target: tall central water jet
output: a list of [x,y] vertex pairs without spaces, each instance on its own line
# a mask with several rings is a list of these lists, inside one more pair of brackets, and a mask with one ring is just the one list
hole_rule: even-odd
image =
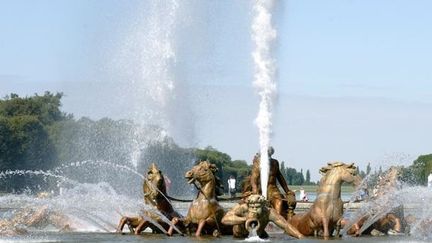
[[270,143],[270,139],[272,120],[272,109],[273,103],[276,93],[275,72],[276,72],[275,62],[272,56],[271,50],[272,44],[276,38],[276,31],[272,26],[271,20],[272,16],[271,12],[274,5],[274,0],[263,0],[261,1],[255,1],[253,8],[254,16],[252,26],[252,39],[255,45],[255,49],[252,54],[255,66],[254,85],[257,90],[260,97],[259,111],[255,122],[259,130],[260,154],[261,154],[260,163],[260,174],[262,192],[263,196],[267,197],[267,188],[269,172],[269,159],[268,150]]

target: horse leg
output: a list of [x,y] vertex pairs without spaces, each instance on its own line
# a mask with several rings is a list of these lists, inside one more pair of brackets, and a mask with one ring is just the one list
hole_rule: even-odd
[[175,226],[179,223],[180,219],[177,217],[173,217],[171,221],[172,225],[171,224],[167,232],[168,237],[169,236],[172,236],[173,234],[174,229],[173,225]]
[[390,213],[387,216],[388,220],[393,223],[393,225],[392,229],[399,233],[401,232],[402,226],[400,218],[395,215],[396,214]]
[[201,232],[206,223],[206,220],[201,220],[198,225],[198,227],[196,231],[195,236],[198,237],[201,235]]
[[131,223],[131,220],[130,222],[128,218],[127,225],[130,232],[131,233],[133,234],[135,232],[133,227]]
[[215,237],[219,237],[222,233],[222,229],[218,226],[222,224],[221,223],[217,224],[219,223],[217,222],[215,217],[210,217],[205,220],[206,224],[214,228],[215,227],[217,228],[213,230],[212,235]]
[[135,235],[137,235],[142,234],[140,233],[146,229],[146,228],[150,226],[150,222],[147,221],[143,219],[144,220],[141,220],[139,224],[135,229]]
[[128,220],[126,216],[123,216],[120,220],[119,224],[116,231],[117,233],[121,233],[123,230],[124,226]]
[[323,235],[324,239],[328,239],[330,235],[329,230],[329,221],[326,217],[322,217],[323,231],[324,229]]

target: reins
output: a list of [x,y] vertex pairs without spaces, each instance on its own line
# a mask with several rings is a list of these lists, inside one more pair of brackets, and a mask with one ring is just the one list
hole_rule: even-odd
[[[219,198],[219,197],[215,200],[220,201],[237,201],[243,199],[243,197],[239,196],[235,196],[237,197],[225,198]],[[172,200],[170,201],[183,202],[193,202],[193,199],[181,199],[173,197],[166,195],[168,199]]]

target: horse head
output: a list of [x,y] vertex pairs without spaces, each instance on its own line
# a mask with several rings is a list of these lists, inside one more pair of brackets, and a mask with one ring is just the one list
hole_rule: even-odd
[[329,163],[325,166],[320,169],[320,172],[323,176],[322,181],[325,180],[335,180],[343,182],[352,183],[356,186],[360,185],[362,180],[360,176],[357,173],[357,167],[353,164],[355,163],[347,164],[340,162],[332,162],[334,163]]
[[397,183],[401,175],[402,169],[401,169],[402,167],[395,166],[391,166],[385,173],[383,177],[380,178],[379,184],[390,186],[396,186]]
[[166,190],[165,181],[162,173],[157,166],[153,163],[149,166],[148,170],[146,178],[145,177],[143,188],[145,201],[154,204],[159,198],[163,198],[162,194],[166,195]]
[[209,187],[209,190],[215,190],[217,195],[222,195],[222,191],[221,188],[223,188],[222,184],[220,180],[215,174],[218,170],[218,169],[215,164],[211,164],[210,162],[206,161],[202,161],[196,165],[192,167],[192,169],[186,172],[185,177],[189,184],[193,183],[198,182],[201,188],[203,188],[207,185],[213,185]]
[[374,189],[374,196],[381,195],[394,190],[399,189],[400,186],[399,179],[401,175],[402,171],[402,167],[395,166],[391,166],[388,170],[378,177],[378,180],[376,185]]

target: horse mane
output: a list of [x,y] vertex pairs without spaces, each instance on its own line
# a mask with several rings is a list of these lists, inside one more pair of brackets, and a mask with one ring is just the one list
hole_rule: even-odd
[[165,178],[163,172],[160,172],[162,180],[161,187],[163,188],[158,188],[163,194],[167,195],[166,186]]
[[[157,195],[156,198],[164,198],[166,194],[167,196],[166,188],[166,184],[163,172],[153,163],[149,166],[149,167],[147,171],[151,171],[153,168],[157,170],[160,175],[162,183],[160,185],[160,189],[158,186],[154,185],[152,180],[150,180],[146,177],[145,177],[143,185],[143,190],[144,194],[151,191],[151,189],[149,186],[150,183],[152,187],[156,187],[157,191]],[[160,195],[163,194],[165,195]]]
[[401,175],[402,171],[402,167],[400,166],[391,166],[385,173],[384,177],[386,177],[390,179],[398,179]]
[[379,176],[378,180],[375,186],[375,189],[382,190],[386,190],[385,188],[389,189],[391,187],[398,187],[397,183],[399,180],[401,175],[402,169],[402,167],[398,166],[391,166],[390,168],[386,170],[383,174]]
[[323,167],[318,171],[323,175],[327,175],[327,173],[335,168],[342,167],[346,168],[347,169],[354,170],[354,171],[358,168],[353,164],[355,163],[346,164],[342,162],[330,162],[326,164],[328,165]]

